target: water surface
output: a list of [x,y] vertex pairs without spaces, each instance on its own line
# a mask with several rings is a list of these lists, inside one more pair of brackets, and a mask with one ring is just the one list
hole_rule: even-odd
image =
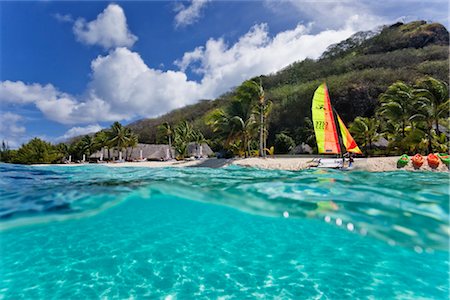
[[129,297],[171,298],[321,298],[417,298],[446,299],[449,293],[448,224],[449,174],[426,172],[397,172],[377,173],[313,170],[293,172],[264,170],[230,167],[221,169],[185,168],[111,168],[103,166],[55,167],[28,167],[1,164],[0,189],[0,240],[1,244],[0,277],[0,296],[7,299]]

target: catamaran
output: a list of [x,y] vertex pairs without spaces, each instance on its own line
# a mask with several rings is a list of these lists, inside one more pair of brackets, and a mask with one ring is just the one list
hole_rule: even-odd
[[[322,83],[315,91],[312,103],[312,116],[318,149],[318,154],[327,154],[339,156],[341,158],[334,158],[318,159],[318,167],[333,168],[344,168],[344,162],[342,150],[344,147],[348,153],[363,154],[343,122],[337,113],[332,107],[326,83]],[[336,124],[337,122],[339,125],[339,132]]]

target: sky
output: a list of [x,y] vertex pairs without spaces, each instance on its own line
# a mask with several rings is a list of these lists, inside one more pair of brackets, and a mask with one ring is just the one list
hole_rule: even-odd
[[0,140],[6,140],[11,148],[16,148],[36,136],[54,143],[63,141],[71,137],[94,132],[109,127],[115,120],[125,124],[141,119],[159,116],[176,108],[195,103],[202,99],[213,99],[237,86],[245,80],[258,75],[273,73],[295,62],[308,58],[316,59],[331,45],[347,38],[358,31],[375,29],[382,25],[403,21],[424,20],[442,23],[448,28],[448,1],[433,0],[429,1],[401,0],[394,1],[320,0],[313,1],[293,0],[229,1],[192,0],[188,1],[78,1],[0,1]]

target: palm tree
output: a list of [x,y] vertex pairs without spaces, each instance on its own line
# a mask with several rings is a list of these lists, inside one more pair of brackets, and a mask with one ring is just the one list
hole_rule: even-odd
[[427,113],[434,123],[437,135],[440,135],[439,124],[439,120],[443,118],[449,117],[449,106],[450,102],[449,97],[449,90],[448,85],[444,82],[431,77],[427,77],[417,83],[415,93],[420,107],[426,108]]
[[[127,128],[127,133],[128,141],[126,147],[126,156],[125,154],[126,159],[130,159],[132,154],[133,148],[137,146],[138,142],[138,135],[132,132],[131,129]],[[131,150],[128,154],[128,148],[131,148]]]
[[436,135],[440,137],[439,120],[449,116],[449,103],[450,105],[448,87],[446,83],[430,77],[426,77],[426,78],[418,82],[416,86],[415,93],[417,101],[415,106],[417,113],[411,116],[411,120],[415,120],[424,122],[428,143],[428,152],[432,152],[433,130],[433,126],[435,129]]
[[366,152],[368,152],[368,149],[372,150],[372,143],[376,141],[379,136],[378,131],[380,124],[379,120],[376,118],[371,118],[357,117],[351,125],[349,129],[355,139],[364,147]]
[[159,130],[163,133],[162,134],[168,138],[168,142],[170,151],[169,150],[170,156],[171,159],[172,157],[171,151],[172,147],[172,139],[174,132],[171,126],[168,122],[164,122],[164,123],[158,126]]
[[265,126],[266,108],[265,93],[263,88],[262,85],[261,78],[259,83],[258,83],[254,81],[250,81],[255,87],[257,89],[258,103],[258,108],[257,113],[259,116],[259,156],[263,157],[265,154],[264,147],[265,149]]
[[88,157],[95,152],[96,148],[96,144],[95,143],[91,136],[87,135],[86,135],[80,140],[80,144],[81,154],[87,154]]
[[[406,128],[410,123],[410,118],[413,114],[414,108],[414,104],[416,99],[413,88],[405,83],[400,81],[391,85],[386,92],[380,95],[381,106],[378,112],[382,117],[388,120],[391,124],[395,124],[394,130],[397,132],[400,131],[403,139],[406,135]],[[400,128],[396,127],[399,123]]]
[[108,161],[110,158],[110,140],[109,142],[110,134],[106,131],[102,130],[102,131],[97,132],[94,137],[94,141],[98,149],[103,150],[104,147],[106,147],[108,152]]
[[116,148],[118,151],[122,151],[123,148],[127,147],[129,140],[130,130],[124,127],[118,122],[114,122],[110,130],[110,144],[111,146]]
[[188,143],[192,141],[194,132],[192,125],[187,122],[188,121],[183,121],[175,128],[174,133],[174,147],[178,154],[182,157],[186,157],[187,155],[187,149]]
[[255,88],[255,84],[249,81],[246,81],[236,90],[235,97],[225,109],[218,109],[212,112],[208,117],[207,123],[212,127],[213,132],[221,135],[225,139],[224,144],[225,148],[230,148],[232,144],[234,148],[239,144],[240,150],[234,152],[244,153],[245,157],[250,153],[250,143],[253,138],[258,133],[258,124],[256,121],[257,114],[255,114],[255,99],[257,99],[258,92]]

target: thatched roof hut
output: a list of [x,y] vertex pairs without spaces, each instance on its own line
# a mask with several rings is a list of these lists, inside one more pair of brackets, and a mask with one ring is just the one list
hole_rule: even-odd
[[[112,158],[119,159],[122,155],[122,159],[133,160],[147,159],[148,160],[167,160],[175,158],[176,154],[174,148],[170,149],[168,145],[164,144],[143,144],[139,143],[136,147],[129,147],[123,150],[121,155],[118,150],[110,149],[111,160]],[[213,153],[209,146],[205,143],[201,145],[197,145],[196,143],[190,143],[188,146],[188,155],[198,157],[207,157]],[[108,150],[105,148],[93,154],[88,158],[96,160],[104,159],[104,160],[108,158]]]

